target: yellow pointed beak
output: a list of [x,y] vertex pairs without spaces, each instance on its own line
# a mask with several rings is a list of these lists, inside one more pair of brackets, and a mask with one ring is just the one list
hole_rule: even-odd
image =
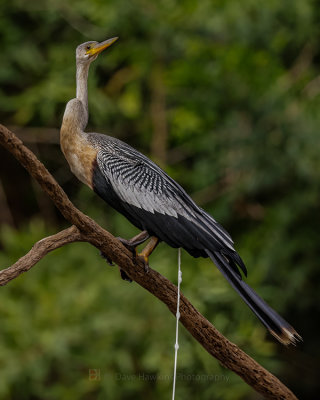
[[118,37],[114,37],[114,38],[109,39],[97,44],[92,48],[86,51],[86,54],[88,54],[91,56],[99,54],[104,50],[110,46],[117,40],[118,40]]

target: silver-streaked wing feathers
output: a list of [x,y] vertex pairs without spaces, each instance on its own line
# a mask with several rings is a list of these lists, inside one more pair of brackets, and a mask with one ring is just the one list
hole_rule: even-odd
[[103,151],[99,151],[97,157],[98,166],[111,184],[114,190],[123,201],[131,205],[152,213],[156,212],[177,218],[178,214],[190,220],[191,216],[195,216],[192,208],[187,205],[182,203],[181,200],[172,186],[171,182],[168,182],[167,179],[141,160],[132,160],[119,155],[114,155]]
[[90,136],[93,143],[99,142],[97,157],[97,161],[99,168],[121,200],[126,203],[154,214],[155,212],[172,217],[177,218],[180,216],[185,218],[204,231],[216,238],[218,237],[221,242],[231,250],[234,250],[233,246],[233,242],[229,234],[208,214],[203,210],[197,206],[183,188],[171,178],[158,166],[145,156],[130,146],[114,138],[105,135],[91,134]]

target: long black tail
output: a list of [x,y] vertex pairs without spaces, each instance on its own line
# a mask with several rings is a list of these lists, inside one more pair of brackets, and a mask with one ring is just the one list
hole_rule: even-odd
[[232,286],[239,294],[245,302],[270,332],[274,336],[282,343],[286,345],[290,344],[295,344],[297,341],[302,340],[301,336],[295,331],[293,327],[289,324],[278,314],[247,284],[243,281],[239,272],[236,264],[230,255],[225,256],[218,252],[205,251]]

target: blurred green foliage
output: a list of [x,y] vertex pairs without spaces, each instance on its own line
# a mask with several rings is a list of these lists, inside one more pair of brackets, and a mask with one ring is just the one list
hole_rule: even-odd
[[[47,165],[77,205],[116,235],[129,237],[136,232],[121,216],[117,215],[72,177],[57,144],[49,144],[49,128],[59,128],[66,102],[75,95],[75,47],[86,40],[101,40],[118,35],[121,39],[92,65],[89,78],[89,129],[112,134],[128,142],[157,161],[192,194],[194,199],[228,229],[249,269],[248,282],[302,334],[305,343],[296,349],[284,349],[267,336],[265,330],[209,262],[183,255],[183,291],[197,308],[228,337],[283,380],[302,398],[318,398],[319,351],[317,328],[320,301],[319,284],[319,217],[320,163],[319,152],[320,98],[319,3],[315,1],[215,1],[110,1],[94,0],[29,2],[21,0],[1,0],[0,7],[1,62],[0,67],[0,114],[2,123],[22,130],[24,139]],[[117,268],[109,268],[94,249],[85,244],[73,244],[51,254],[32,270],[0,290],[0,397],[6,399],[129,399],[145,396],[151,399],[169,398],[173,363],[174,319],[164,306],[136,285],[121,281]],[[1,227],[0,267],[5,267],[27,252],[35,241],[58,230],[65,224],[22,171],[14,169],[15,162],[1,149],[0,176],[4,192],[0,197],[1,209],[13,214]],[[220,366],[181,327],[177,397],[201,399],[238,399],[257,398],[246,384]],[[151,265],[171,280],[176,281],[177,251],[161,245],[152,257]],[[89,380],[89,369],[100,369],[100,380]],[[37,127],[44,134],[36,144],[32,137]]]

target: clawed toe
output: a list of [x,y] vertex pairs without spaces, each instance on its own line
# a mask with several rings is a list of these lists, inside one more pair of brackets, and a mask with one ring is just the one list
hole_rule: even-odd
[[103,259],[111,266],[115,266],[115,265],[111,259],[104,253],[101,251],[100,254]]
[[128,276],[124,270],[119,267],[120,273],[120,275],[122,279],[131,283],[132,281],[132,279]]
[[[144,265],[144,270],[147,274],[150,270],[149,265],[149,256],[157,245],[159,241],[159,239],[155,237],[152,237],[149,243],[141,253],[137,254],[136,247],[146,241],[150,236],[147,231],[143,231],[137,235],[133,238],[129,240],[120,237],[116,237],[126,248],[132,252],[134,259],[139,258],[143,261]],[[122,279],[127,281],[132,282],[132,280],[119,266],[120,274]],[[105,254],[101,253],[102,256],[113,266],[112,262]]]
[[138,257],[144,264],[144,270],[147,274],[148,273],[150,269],[149,265],[149,261],[148,257],[143,254],[144,253],[140,253],[139,252]]
[[127,240],[120,237],[117,237],[117,238],[128,250],[132,252],[134,258],[135,256],[136,258],[136,249],[135,247],[130,240]]
[[145,261],[144,265],[144,269],[145,273],[149,273],[150,269],[149,262],[146,263]]

